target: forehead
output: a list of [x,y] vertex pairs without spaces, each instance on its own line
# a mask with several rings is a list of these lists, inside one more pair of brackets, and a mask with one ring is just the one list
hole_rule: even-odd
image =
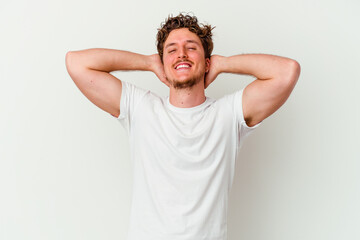
[[194,33],[190,31],[186,28],[179,28],[181,29],[176,29],[171,31],[168,37],[165,42],[165,47],[168,45],[178,44],[183,43],[192,42],[196,43],[201,44],[201,41],[199,37]]

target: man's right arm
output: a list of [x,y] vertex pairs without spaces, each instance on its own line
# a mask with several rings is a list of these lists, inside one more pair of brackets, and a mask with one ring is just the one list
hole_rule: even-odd
[[85,96],[94,104],[105,111],[117,118],[120,114],[120,103],[122,88],[122,84],[120,80],[110,74],[110,72],[120,70],[129,71],[134,70],[147,71],[151,71],[155,73],[161,81],[167,85],[160,58],[157,54],[147,56],[126,51],[110,49],[95,48],[78,51],[71,51],[66,54],[66,64],[67,70],[76,85]]

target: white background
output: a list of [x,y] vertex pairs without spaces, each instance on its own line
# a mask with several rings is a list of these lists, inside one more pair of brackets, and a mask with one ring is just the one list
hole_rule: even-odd
[[[206,1],[163,1],[67,0],[59,1],[2,1],[0,12],[0,240],[76,240],[125,239],[129,221],[131,198],[132,171],[127,134],[114,117],[98,108],[82,95],[65,70],[65,56],[68,51],[99,47],[127,50],[144,54],[156,53],[155,40],[156,30],[169,14],[177,15],[181,11],[192,12],[203,22],[214,25],[214,53],[227,56],[244,53],[265,53],[288,57],[299,61],[302,70],[298,83],[287,102],[246,140],[239,157],[229,207],[229,240],[323,240],[360,240],[360,185],[359,120],[360,60],[359,1],[310,0]],[[216,98],[243,88],[255,78],[251,76],[222,74],[206,90],[206,95]],[[163,96],[168,95],[168,88],[150,72],[113,72],[117,77]]]

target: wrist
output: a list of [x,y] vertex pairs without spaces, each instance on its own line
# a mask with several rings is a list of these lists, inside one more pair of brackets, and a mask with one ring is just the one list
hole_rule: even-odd
[[217,75],[222,74],[220,73],[226,72],[226,68],[227,64],[226,65],[227,57],[222,56],[218,55],[213,55],[211,59],[211,64],[213,64],[214,73]]
[[147,55],[146,58],[146,67],[148,71],[155,72],[157,63],[159,59],[159,55],[157,54],[153,54],[151,55]]

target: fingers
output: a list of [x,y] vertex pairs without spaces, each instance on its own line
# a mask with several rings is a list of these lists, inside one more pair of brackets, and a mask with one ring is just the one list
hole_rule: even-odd
[[205,89],[215,80],[216,76],[211,70],[206,74],[205,79],[205,83],[204,87]]
[[161,81],[170,88],[170,82],[166,79],[168,78],[164,77],[166,78]]
[[170,87],[170,83],[166,77],[163,64],[162,63],[159,55],[157,54],[151,55],[152,59],[151,58],[152,64],[152,70],[155,74],[159,80],[169,87]]
[[161,82],[162,82],[169,87],[170,87],[170,83],[167,78],[165,74],[164,73],[160,74],[156,73],[156,75]]
[[223,56],[217,55],[213,55],[210,59],[210,66],[209,70],[206,75],[205,78],[205,83],[204,87],[207,88],[217,77],[221,72],[221,71],[218,66],[219,65],[219,61],[221,61],[222,57]]
[[162,67],[161,69],[158,77],[160,80],[161,81],[166,85],[169,87],[170,87],[170,83],[167,78],[163,69]]

